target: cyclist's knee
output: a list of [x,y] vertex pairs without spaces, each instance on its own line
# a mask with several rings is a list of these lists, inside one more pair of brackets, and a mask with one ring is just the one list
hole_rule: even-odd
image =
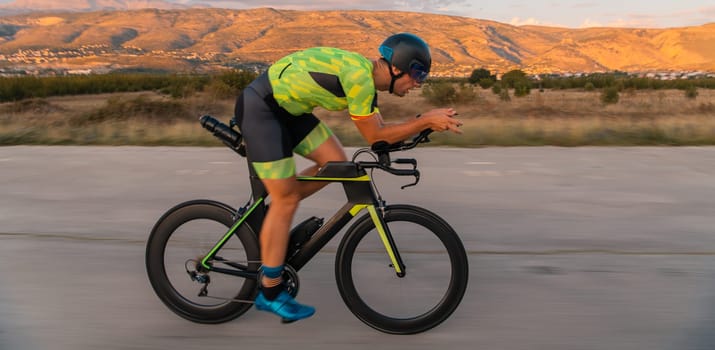
[[285,207],[297,207],[299,203],[302,198],[300,193],[296,188],[296,190],[288,193],[274,194],[270,194],[271,198],[271,206],[278,205]]
[[[292,207],[296,207],[302,198],[300,193],[300,189],[297,182],[293,182],[289,183],[282,183],[279,185],[274,184],[267,186],[267,190],[271,198],[271,206]],[[263,183],[266,183],[265,179]]]

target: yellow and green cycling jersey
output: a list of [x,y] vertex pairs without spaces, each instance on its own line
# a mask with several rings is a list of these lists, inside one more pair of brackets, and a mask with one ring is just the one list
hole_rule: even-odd
[[335,48],[317,47],[293,53],[275,62],[268,70],[268,74],[276,102],[289,113],[296,116],[312,112],[315,107],[321,107],[332,111],[347,110],[354,119],[370,116],[377,112],[376,90],[372,74],[373,66],[371,61],[359,54]]

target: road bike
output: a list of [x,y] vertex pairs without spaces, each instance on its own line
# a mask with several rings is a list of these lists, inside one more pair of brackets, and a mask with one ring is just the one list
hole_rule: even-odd
[[[412,334],[429,330],[446,320],[456,309],[464,296],[468,282],[468,257],[459,236],[447,222],[431,211],[412,205],[386,205],[373,180],[373,170],[378,169],[397,176],[413,176],[415,181],[401,188],[417,185],[420,178],[416,160],[411,158],[391,159],[391,153],[408,150],[428,140],[431,130],[427,129],[409,141],[392,144],[381,142],[355,152],[351,161],[328,162],[315,176],[297,176],[298,181],[323,181],[341,183],[348,201],[328,220],[312,216],[292,228],[283,277],[285,286],[291,295],[296,296],[300,287],[298,272],[350,222],[355,221],[345,232],[336,251],[335,276],[339,292],[348,309],[364,323],[380,331],[395,334]],[[148,277],[154,290],[163,303],[176,314],[193,322],[214,324],[233,320],[250,309],[257,294],[261,275],[261,261],[258,235],[265,215],[270,206],[270,199],[261,181],[249,164],[250,183],[252,192],[247,203],[238,209],[213,200],[192,200],[176,205],[165,213],[153,227],[147,243],[145,260]],[[238,154],[246,155],[240,132],[234,129],[235,121],[227,125],[208,115],[200,119],[200,124]],[[371,160],[357,160],[368,156]]]

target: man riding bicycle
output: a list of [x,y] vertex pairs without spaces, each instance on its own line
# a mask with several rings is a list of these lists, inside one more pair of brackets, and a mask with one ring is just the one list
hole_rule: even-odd
[[381,140],[390,143],[402,141],[425,129],[460,133],[461,122],[454,118],[456,111],[451,108],[434,109],[400,123],[388,124],[384,122],[377,106],[377,91],[387,91],[398,96],[404,96],[409,90],[422,84],[428,75],[431,65],[431,55],[428,45],[420,38],[407,32],[389,36],[378,49],[382,57],[371,61],[357,53],[326,47],[306,49],[281,58],[247,87],[236,100],[235,117],[242,134],[248,158],[271,198],[271,203],[259,235],[262,261],[262,278],[260,291],[255,301],[256,308],[277,314],[288,322],[310,317],[316,311],[313,307],[297,303],[282,285],[282,275],[291,224],[299,202],[325,186],[323,182],[297,182],[293,152],[316,162],[299,174],[305,176],[312,176],[329,161],[347,161],[341,144],[329,128],[312,114],[314,107],[320,107],[334,111],[347,109],[351,118],[366,141],[371,144]]

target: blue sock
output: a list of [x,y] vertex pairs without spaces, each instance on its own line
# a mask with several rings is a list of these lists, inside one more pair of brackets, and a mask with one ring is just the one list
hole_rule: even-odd
[[261,282],[261,289],[265,297],[269,300],[273,300],[282,292],[284,288],[282,282],[282,273],[284,268],[283,265],[276,267],[269,267],[264,265],[262,268],[264,278]]

